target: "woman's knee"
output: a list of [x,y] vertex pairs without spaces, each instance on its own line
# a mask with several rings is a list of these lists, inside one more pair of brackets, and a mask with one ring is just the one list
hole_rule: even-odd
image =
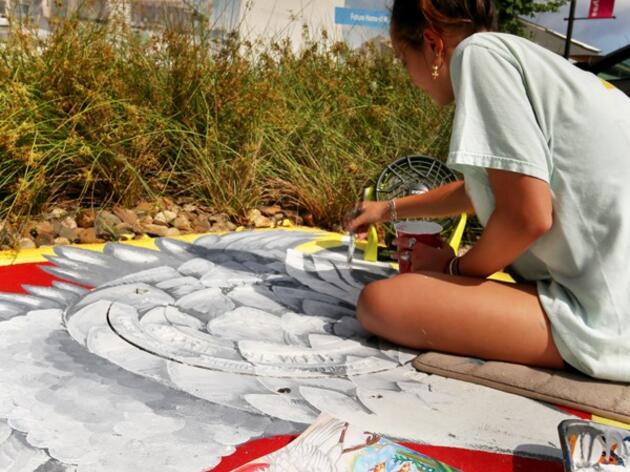
[[363,328],[372,333],[378,334],[379,328],[385,322],[387,309],[387,280],[383,280],[368,284],[362,291],[357,302],[357,318]]

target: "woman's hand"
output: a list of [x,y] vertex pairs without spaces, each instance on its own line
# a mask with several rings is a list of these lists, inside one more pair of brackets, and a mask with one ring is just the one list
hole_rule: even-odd
[[345,229],[348,231],[358,233],[366,233],[370,224],[381,223],[387,221],[389,212],[388,202],[384,201],[364,201],[353,211],[348,216],[345,223]]
[[412,252],[411,271],[414,272],[426,271],[447,273],[447,266],[449,262],[455,255],[453,250],[449,244],[443,241],[441,247],[437,248],[419,242],[414,245]]

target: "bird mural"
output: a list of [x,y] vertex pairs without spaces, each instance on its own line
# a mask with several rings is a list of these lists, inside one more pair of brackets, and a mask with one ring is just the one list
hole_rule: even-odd
[[388,264],[358,261],[349,266],[338,236],[318,231],[272,230],[201,236],[192,243],[169,239],[156,239],[157,250],[109,243],[101,253],[72,246],[56,247],[45,270],[58,278],[51,287],[25,286],[26,294],[0,294],[0,471],[189,471],[210,470],[238,446],[254,438],[300,433],[323,412],[378,433],[414,441],[495,451],[519,451],[543,457],[561,457],[555,427],[569,416],[538,402],[479,386],[416,372],[410,364],[416,354],[368,335],[356,320],[354,307],[364,284],[396,273]]

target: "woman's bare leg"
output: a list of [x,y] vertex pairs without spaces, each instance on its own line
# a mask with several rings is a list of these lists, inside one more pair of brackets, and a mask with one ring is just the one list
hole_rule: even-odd
[[362,292],[357,305],[357,317],[365,329],[397,344],[420,350],[434,350],[494,360],[499,360],[552,368],[562,368],[563,361],[554,343],[549,322],[539,302],[534,286],[504,283],[465,277],[455,277],[437,273],[408,273],[370,284]]

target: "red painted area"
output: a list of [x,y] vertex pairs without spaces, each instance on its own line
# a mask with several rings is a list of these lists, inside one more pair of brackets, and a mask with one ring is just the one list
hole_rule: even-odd
[[[27,263],[4,266],[0,266],[0,292],[25,293],[21,286],[25,284],[47,287],[51,287],[53,281],[62,279],[49,274],[41,269],[42,266],[51,266],[54,264],[47,262],[38,262],[36,263]],[[88,288],[92,288],[86,285],[77,284]]]
[[52,265],[51,263],[46,262],[44,263],[32,263],[18,264],[6,266],[0,266],[0,292],[25,293],[21,286],[25,284],[44,286],[50,286],[56,278],[40,269],[39,266]]
[[[438,446],[421,445],[403,442],[405,446],[441,461],[464,472],[563,472],[562,461],[543,460],[490,452]],[[224,458],[219,465],[207,472],[230,472],[238,467],[283,447],[293,440],[297,436],[279,436],[254,440],[239,446],[233,454]]]
[[238,446],[236,450],[232,455],[224,457],[217,467],[210,469],[213,472],[229,472],[240,466],[245,464],[255,459],[273,452],[287,445],[297,436],[293,435],[285,435],[268,438],[264,438],[253,440]]
[[582,419],[589,420],[593,419],[592,418],[592,414],[587,412],[564,406],[558,405],[551,405],[558,409],[565,412],[573,415]]

